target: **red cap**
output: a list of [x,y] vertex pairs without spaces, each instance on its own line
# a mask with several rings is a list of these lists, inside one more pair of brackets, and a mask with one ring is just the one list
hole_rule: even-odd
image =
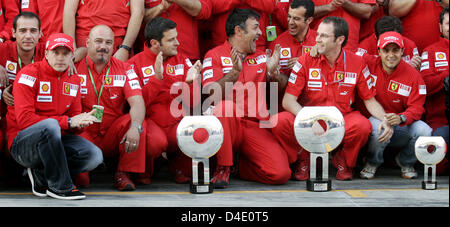
[[382,34],[381,34],[378,40],[378,44],[377,46],[381,49],[383,49],[386,45],[390,43],[394,43],[398,45],[401,49],[402,48],[404,47],[402,35],[396,32],[386,32]]
[[62,33],[57,33],[49,36],[48,41],[47,39],[46,48],[48,50],[52,50],[56,48],[56,47],[63,46],[69,48],[73,53],[73,45],[74,41],[72,37],[66,34]]

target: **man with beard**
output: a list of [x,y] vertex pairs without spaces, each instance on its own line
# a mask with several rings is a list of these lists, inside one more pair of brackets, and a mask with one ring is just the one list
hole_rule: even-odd
[[[77,68],[81,81],[81,89],[80,89],[83,111],[90,111],[94,108],[97,109],[98,123],[88,126],[81,135],[101,148],[105,157],[114,157],[119,155],[119,160],[117,171],[114,176],[115,186],[118,190],[134,190],[135,186],[130,177],[129,173],[145,173],[145,136],[140,135],[145,132],[145,124],[143,125],[145,113],[145,105],[142,97],[141,88],[136,74],[130,65],[123,62],[111,56],[114,48],[114,33],[107,25],[97,25],[92,29],[86,42],[88,55],[78,64]],[[127,102],[130,107],[129,114],[124,114],[124,108]],[[88,185],[87,179],[85,184]]]
[[[147,176],[149,179],[153,171],[153,160],[160,155],[164,151],[168,152],[169,160],[169,169],[175,176],[176,183],[184,183],[189,182],[192,168],[191,159],[183,154],[178,147],[176,133],[180,120],[181,122],[182,116],[174,116],[172,112],[171,105],[179,94],[171,94],[171,89],[176,88],[184,83],[190,87],[189,91],[181,91],[192,94],[193,86],[199,86],[197,79],[202,67],[200,61],[195,62],[193,66],[187,56],[177,51],[179,46],[177,24],[171,20],[161,17],[156,17],[147,24],[145,29],[146,45],[144,51],[131,59],[127,62],[133,64],[143,85],[143,92],[146,105],[147,139],[147,152],[154,155],[150,155],[147,172]],[[199,100],[195,101],[198,105]]]
[[[365,105],[371,114],[383,122],[376,130],[380,134],[379,141],[383,142],[388,141],[392,134],[392,128],[384,117],[384,110],[374,97],[376,93],[369,88],[366,80],[370,74],[367,66],[361,58],[350,51],[343,49],[346,44],[348,36],[348,24],[344,19],[337,17],[327,17],[320,24],[317,31],[316,45],[319,56],[314,58],[308,54],[301,57],[293,68],[282,104],[286,111],[273,117],[278,117],[278,123],[273,129],[274,134],[287,151],[290,158],[294,162],[300,147],[295,138],[293,124],[296,116],[303,106],[336,106],[343,115],[345,123],[345,133],[342,144],[342,149],[338,149],[333,156],[332,163],[337,169],[336,180],[351,180],[359,151],[365,144],[371,131],[370,122],[359,112],[352,108],[356,93],[363,99]],[[305,178],[299,180],[305,180],[309,178],[309,153],[304,160],[299,160],[301,167],[296,169],[302,171]],[[316,121],[314,127],[319,135],[324,133],[321,125]]]
[[295,64],[300,56],[310,51],[315,44],[316,31],[309,28],[309,24],[313,21],[314,11],[314,3],[310,0],[294,0],[290,5],[287,18],[288,24],[288,30],[283,33],[275,40],[271,43],[270,48],[272,52],[276,44],[280,44],[281,48],[281,54],[280,58],[281,72],[287,75],[289,75],[292,68]]
[[216,104],[213,111],[223,125],[224,131],[224,139],[223,144],[217,154],[217,167],[211,181],[215,188],[226,188],[229,184],[230,168],[233,164],[233,155],[239,155],[239,175],[242,179],[269,184],[284,184],[290,179],[290,171],[286,154],[268,128],[262,128],[261,122],[269,119],[265,92],[267,87],[260,87],[274,81],[282,91],[287,83],[286,78],[279,73],[278,67],[281,47],[277,44],[271,57],[265,53],[258,50],[256,42],[261,35],[261,31],[259,27],[259,15],[251,9],[235,9],[229,15],[226,24],[226,31],[228,38],[223,44],[211,50],[206,54],[203,65],[203,82],[204,90],[211,90],[210,95]]

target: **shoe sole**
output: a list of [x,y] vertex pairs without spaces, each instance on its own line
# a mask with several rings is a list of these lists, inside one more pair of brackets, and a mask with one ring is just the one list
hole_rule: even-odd
[[27,168],[27,170],[28,176],[31,182],[32,192],[35,196],[42,197],[47,197],[47,194],[41,193],[38,192],[34,190],[34,179],[31,172],[31,168]]
[[415,179],[418,177],[416,176],[410,177],[402,175],[401,177],[404,179]]
[[122,191],[135,191],[133,190],[137,189],[130,184],[128,184],[123,188],[116,187],[117,190]]
[[367,177],[362,175],[360,175],[360,178],[363,179],[371,180],[375,178],[375,176],[371,177]]
[[56,199],[67,200],[79,200],[84,199],[87,197],[84,195],[76,196],[72,196],[68,197],[60,196],[51,192],[52,191],[47,190],[46,192],[48,196],[49,196]]

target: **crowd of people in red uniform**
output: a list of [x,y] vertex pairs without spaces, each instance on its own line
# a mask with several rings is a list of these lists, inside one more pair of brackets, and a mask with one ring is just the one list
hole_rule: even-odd
[[[1,89],[0,150],[0,179],[7,183],[20,177],[21,170],[26,169],[34,195],[66,199],[82,199],[86,196],[77,189],[90,185],[90,172],[107,159],[113,160],[114,186],[120,191],[135,190],[137,184],[150,184],[157,163],[167,162],[177,184],[191,181],[191,159],[182,153],[177,144],[176,131],[181,118],[200,105],[202,114],[217,116],[224,129],[223,145],[213,158],[215,170],[211,181],[215,188],[226,188],[230,182],[230,175],[235,174],[242,179],[269,184],[284,184],[290,179],[305,180],[309,178],[309,154],[296,141],[293,129],[294,116],[305,106],[336,106],[344,116],[346,132],[341,146],[332,153],[332,163],[337,169],[336,180],[352,180],[359,156],[362,161],[361,178],[372,179],[384,161],[384,150],[395,154],[395,162],[400,168],[403,179],[417,178],[414,144],[419,136],[442,136],[449,143],[447,92],[444,84],[449,72],[449,25],[448,0],[116,0],[0,0],[0,85]],[[438,173],[448,173],[447,158],[438,165]],[[314,129],[323,134],[323,129],[318,122]],[[277,93],[265,88],[274,83]],[[267,109],[275,103],[276,111]],[[202,91],[201,97],[191,94]],[[208,137],[200,132],[196,137]]]

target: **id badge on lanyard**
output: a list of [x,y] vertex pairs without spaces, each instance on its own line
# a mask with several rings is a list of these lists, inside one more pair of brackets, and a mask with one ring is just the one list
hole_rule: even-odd
[[102,82],[102,87],[101,85],[100,91],[97,91],[96,85],[86,59],[85,57],[86,62],[86,66],[87,66],[90,77],[93,87],[95,93],[97,97],[97,105],[93,105],[92,108],[96,110],[94,114],[94,115],[97,119],[95,122],[99,123],[102,122],[103,113],[104,111],[104,107],[100,105],[100,98],[102,94],[106,78],[108,77],[110,70],[110,68],[111,66],[108,67],[105,77]]

